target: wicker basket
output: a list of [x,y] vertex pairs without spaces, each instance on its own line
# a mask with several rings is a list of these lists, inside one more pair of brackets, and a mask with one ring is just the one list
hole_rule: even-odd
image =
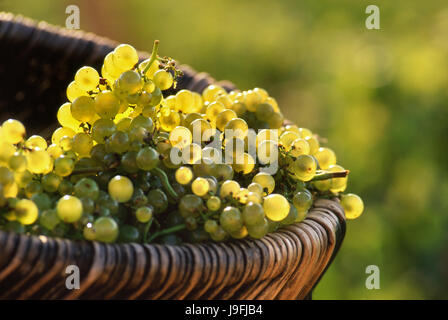
[[[79,242],[62,239],[20,235],[0,231],[0,298],[5,299],[181,299],[299,299],[310,298],[313,289],[337,253],[345,234],[345,214],[336,200],[318,200],[304,221],[282,229],[259,240],[244,240],[221,243],[188,244],[176,246],[165,245],[105,244],[94,242]],[[0,121],[11,117],[22,120],[35,133],[45,134],[54,128],[56,123],[55,114],[58,108],[65,100],[65,89],[77,69],[82,65],[100,66],[105,55],[116,46],[115,42],[92,34],[65,30],[42,22],[38,24],[26,18],[2,13],[0,17],[0,76],[2,80],[0,88]],[[178,89],[187,88],[191,90],[200,91],[215,80],[205,73],[197,73],[187,66],[181,65],[184,75],[179,82]],[[68,290],[65,285],[67,265],[76,265],[80,268],[81,281],[80,290]],[[228,90],[234,86],[228,82],[220,82]],[[141,53],[142,58],[147,57],[147,53]]]

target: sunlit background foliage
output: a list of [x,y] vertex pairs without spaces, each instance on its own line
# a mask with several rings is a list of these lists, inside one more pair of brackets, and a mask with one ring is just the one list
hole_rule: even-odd
[[[61,25],[65,24],[67,4],[78,4],[81,14],[81,28],[132,45],[141,50],[150,50],[154,39],[161,39],[161,55],[168,55],[201,71],[207,71],[216,78],[232,80],[239,88],[246,89],[257,86],[265,88],[277,99],[288,118],[328,138],[329,144],[337,153],[339,163],[350,170],[349,191],[361,194],[367,209],[358,220],[348,222],[346,239],[335,261],[315,290],[313,299],[371,299],[448,298],[448,73],[448,3],[444,0],[420,1],[398,0],[394,1],[272,0],[245,1],[233,0],[93,1],[89,0],[53,1],[47,0],[25,1],[0,0],[0,9]],[[365,26],[365,7],[375,3],[381,10],[381,30],[368,30]],[[380,290],[368,290],[365,286],[367,265],[378,265],[381,273]]]

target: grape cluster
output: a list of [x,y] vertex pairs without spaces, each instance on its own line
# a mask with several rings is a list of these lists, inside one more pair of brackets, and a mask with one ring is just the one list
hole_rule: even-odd
[[[57,119],[60,125],[49,139],[36,135],[27,138],[24,124],[11,118],[0,126],[0,228],[20,233],[35,234],[107,242],[157,242],[175,244],[182,242],[223,241],[229,238],[241,239],[247,237],[258,239],[282,226],[302,221],[316,198],[339,196],[349,220],[357,217],[363,212],[363,201],[354,194],[341,194],[347,187],[347,171],[337,163],[335,153],[327,147],[322,147],[320,138],[309,130],[285,122],[276,100],[261,88],[244,91],[227,91],[218,85],[210,85],[201,93],[182,90],[165,98],[161,92],[176,86],[176,80],[181,73],[172,59],[158,57],[156,41],[151,57],[141,62],[135,49],[123,43],[105,57],[100,74],[92,67],[83,67],[77,71],[67,90],[68,101],[58,108]],[[270,173],[265,169],[275,161],[278,165],[276,172]],[[250,133],[252,129],[258,130],[251,140]],[[200,133],[200,141],[193,139],[196,133]],[[228,153],[233,161],[227,161]],[[226,161],[222,158],[225,149]]]

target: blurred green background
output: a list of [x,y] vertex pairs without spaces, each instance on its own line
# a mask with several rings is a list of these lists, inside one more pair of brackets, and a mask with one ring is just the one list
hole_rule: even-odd
[[[444,0],[436,0],[421,2],[404,0],[388,1],[310,1],[285,0],[273,1],[202,0],[182,1],[91,1],[87,0],[55,1],[46,0],[28,1],[0,0],[0,9],[65,26],[65,8],[70,3],[80,7],[81,28],[132,45],[141,50],[150,50],[154,39],[161,39],[161,55],[168,55],[201,71],[207,71],[216,78],[232,80],[240,89],[263,87],[278,100],[286,116],[300,125],[311,129],[328,138],[329,144],[337,153],[339,163],[351,171],[348,191],[362,195],[367,209],[359,219],[349,222],[346,238],[336,259],[314,292],[314,299],[448,299],[448,149],[448,3]],[[366,7],[371,4],[378,5],[381,15],[381,30],[369,30],[365,27]],[[381,273],[380,290],[368,290],[365,286],[367,265],[378,265]]]

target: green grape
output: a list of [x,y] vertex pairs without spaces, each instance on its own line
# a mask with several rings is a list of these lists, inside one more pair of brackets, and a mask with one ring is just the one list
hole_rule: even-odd
[[178,112],[171,110],[169,112],[160,116],[159,121],[162,129],[168,132],[169,132],[181,123],[181,118]]
[[59,142],[59,145],[64,152],[70,151],[72,148],[72,138],[68,136],[65,136],[61,138]]
[[277,112],[274,112],[270,117],[267,122],[270,128],[273,129],[280,129],[284,121],[284,117],[281,113]]
[[90,155],[90,153],[93,147],[93,141],[90,135],[85,133],[78,133],[73,137],[72,142],[71,149],[79,155],[84,157]]
[[204,230],[208,233],[213,233],[217,231],[219,227],[218,222],[214,220],[209,219],[205,221],[204,226]]
[[218,183],[215,177],[209,177],[205,179],[208,181],[209,185],[209,189],[208,193],[215,194],[217,193],[218,187]]
[[291,170],[297,178],[303,181],[309,181],[315,176],[317,167],[317,164],[315,160],[312,156],[308,155],[299,155],[294,161],[292,165]]
[[66,195],[71,195],[73,191],[73,185],[70,181],[66,180],[62,180],[58,188],[58,192],[61,196]]
[[138,93],[143,87],[143,83],[140,75],[136,72],[132,70],[128,70],[128,71],[123,72],[118,79],[116,83],[116,90],[118,90],[119,94],[122,95],[132,95]]
[[363,212],[364,208],[364,204],[362,200],[359,196],[355,194],[350,193],[341,196],[341,204],[344,209],[346,218],[349,219],[355,219],[359,217]]
[[321,180],[313,181],[313,184],[316,189],[323,192],[329,190],[331,186],[331,179],[326,179],[328,180]]
[[[331,184],[330,191],[334,193],[342,192],[346,190],[348,177],[341,177],[339,178],[332,178],[330,184]],[[328,169],[329,172],[338,172],[346,170],[341,166],[339,165],[330,165]]]
[[160,161],[159,158],[159,154],[154,148],[150,147],[145,147],[140,150],[137,154],[137,159],[136,157],[138,167],[143,170],[149,171],[153,169],[158,165]]
[[123,117],[125,118],[121,118],[117,123],[116,121],[116,127],[118,131],[120,131],[127,132],[130,127],[130,125],[133,119],[129,117]]
[[275,112],[272,106],[268,103],[261,103],[256,107],[256,111],[255,111],[257,119],[260,121],[267,122],[272,117]]
[[43,211],[39,218],[39,224],[49,230],[53,230],[61,221],[58,216],[57,211],[56,209],[49,209]]
[[116,222],[113,218],[109,217],[100,217],[94,221],[93,227],[95,231],[95,240],[107,243],[114,243],[117,238],[119,234],[119,230],[118,226]]
[[150,221],[152,219],[154,210],[152,206],[144,206],[138,208],[135,213],[136,217],[137,220],[142,223],[146,223]]
[[[16,148],[11,144],[6,142],[0,141],[0,165],[2,164],[6,164],[8,163],[10,158],[13,156],[16,151]],[[1,130],[1,126],[0,128]],[[1,135],[0,137],[1,139]]]
[[290,205],[290,209],[288,215],[284,219],[280,221],[280,224],[284,226],[293,224],[298,219],[299,215],[298,211],[294,205]]
[[42,177],[42,186],[45,191],[49,193],[52,193],[57,191],[62,180],[62,178],[56,174],[54,173],[50,173],[45,175]]
[[124,225],[120,228],[119,233],[119,241],[123,243],[137,243],[140,237],[140,234],[139,230],[135,227],[131,225]]
[[175,177],[176,181],[180,184],[185,185],[189,184],[193,178],[193,173],[189,167],[186,167],[182,166],[177,169],[175,173]]
[[259,239],[265,236],[269,231],[269,223],[267,219],[263,217],[262,221],[256,224],[247,226],[248,235],[255,239]]
[[255,165],[255,161],[253,157],[249,154],[247,153],[243,153],[243,159],[242,163],[238,163],[238,158],[235,160],[233,160],[237,162],[233,164],[233,168],[235,171],[236,172],[240,172],[246,175],[247,174],[249,174],[253,170]]
[[318,163],[320,168],[324,170],[328,169],[331,165],[335,165],[336,163],[336,156],[333,150],[324,147],[320,147],[317,152],[316,151],[314,155],[317,160]]
[[263,207],[265,214],[270,220],[275,221],[280,221],[287,217],[290,209],[290,205],[286,198],[279,194],[270,194],[264,198]]
[[225,125],[224,131],[228,131],[226,130],[231,130],[232,134],[237,138],[243,139],[247,136],[248,130],[248,126],[245,120],[244,120],[240,118],[235,118],[231,120]]
[[107,153],[106,148],[104,144],[95,144],[90,151],[90,155],[92,159],[98,162],[102,162]]
[[190,216],[190,217],[185,218],[185,223],[187,230],[192,231],[196,229],[197,229],[197,223],[196,218]]
[[225,180],[221,186],[220,191],[220,196],[221,198],[225,198],[229,196],[236,196],[238,193],[240,189],[240,186],[238,182],[233,180]]
[[246,226],[256,225],[262,222],[265,216],[263,208],[259,203],[250,202],[248,203],[247,203],[243,210],[242,214],[243,220]]
[[211,211],[217,211],[220,209],[221,205],[221,200],[219,197],[215,196],[211,196],[207,201],[206,206],[207,204],[207,208]]
[[26,147],[30,149],[39,148],[44,150],[47,149],[47,145],[48,147],[46,140],[42,137],[38,135],[34,135],[30,137],[25,141],[25,147]]
[[308,190],[302,190],[304,191],[299,191],[293,195],[293,204],[299,213],[300,212],[307,212],[310,208],[313,202],[312,195]]
[[128,149],[130,140],[128,134],[125,132],[120,131],[116,131],[107,141],[107,145],[110,149],[112,151],[116,153],[121,154],[125,153]]
[[50,198],[47,194],[43,193],[36,193],[32,195],[30,199],[31,200],[35,203],[38,208],[39,212],[41,212],[48,209],[51,209],[52,206],[52,202]]
[[151,118],[146,117],[142,115],[139,115],[131,121],[130,128],[130,129],[139,128],[143,128],[147,130],[148,132],[152,132],[154,128],[154,124]]
[[70,158],[63,155],[54,160],[54,172],[58,175],[62,177],[65,177],[69,175],[73,172],[75,166],[74,159]]
[[183,89],[179,91],[178,91],[175,96],[176,100],[175,101],[175,109],[176,111],[180,111],[184,113],[188,113],[193,112],[193,110],[195,106],[195,98],[191,91]]
[[211,233],[210,232],[210,236],[214,241],[219,242],[226,240],[227,236],[228,238],[228,233],[220,226],[218,226],[217,230]]
[[157,70],[159,71],[155,72],[153,80],[155,85],[161,89],[162,90],[166,90],[170,88],[173,84],[173,77],[170,72],[163,70]]
[[133,151],[128,151],[122,156],[121,161],[121,165],[124,171],[128,173],[134,173],[138,172],[139,168],[137,164],[137,152]]
[[91,135],[93,139],[94,140],[99,143],[103,143],[105,142],[105,138],[112,136],[112,135],[116,130],[116,126],[114,122],[112,120],[108,119],[98,119],[93,125]]
[[232,180],[234,175],[234,173],[233,169],[230,165],[221,163],[217,163],[212,170],[212,175],[218,179],[220,181]]
[[127,70],[133,68],[138,62],[138,54],[135,48],[130,45],[126,44],[121,44],[114,49],[113,54],[113,62],[116,67],[121,69],[123,70]]
[[220,215],[220,224],[223,229],[229,233],[236,232],[240,230],[243,226],[243,219],[241,213],[239,209],[231,206],[227,206],[229,207],[224,208]]
[[79,87],[74,80],[68,86],[66,90],[66,94],[69,101],[72,102],[77,98],[84,95],[87,95],[87,92]]
[[96,232],[92,223],[87,223],[83,229],[83,235],[86,240],[94,241],[96,237]]
[[253,91],[254,90],[250,90],[246,92],[244,101],[247,107],[247,110],[251,112],[255,112],[257,107],[262,101],[263,99],[259,92]]
[[94,212],[95,208],[95,203],[93,199],[85,197],[80,198],[80,199],[82,203],[83,211],[84,215],[88,214],[92,214]]
[[258,183],[263,189],[265,195],[271,194],[273,191],[275,187],[275,181],[273,177],[269,174],[267,173],[261,172],[257,174],[256,174],[252,180],[252,182]]
[[104,91],[99,93],[95,98],[94,103],[94,110],[101,118],[110,119],[116,116],[120,108],[120,103],[114,93],[110,91]]
[[34,202],[30,200],[26,199],[21,199],[15,204],[14,209],[15,214],[17,221],[21,223],[23,225],[30,225],[34,223],[38,218],[38,208]]
[[262,195],[258,193],[254,192],[250,192],[247,194],[246,201],[247,203],[252,202],[260,204],[262,201]]
[[95,200],[98,198],[99,194],[99,188],[96,182],[93,180],[89,178],[83,178],[77,182],[74,187],[74,191],[75,195],[79,198],[84,198],[82,197],[93,199],[91,200]]
[[58,216],[61,220],[67,223],[73,223],[77,221],[81,218],[83,212],[82,203],[77,197],[68,195],[66,195],[59,199],[56,207]]
[[16,144],[24,140],[25,134],[25,127],[20,121],[12,119],[8,119],[2,123],[1,130],[2,128],[2,137],[5,143]]
[[14,178],[14,174],[8,168],[1,166],[0,167],[0,184],[4,186],[8,186],[14,183],[15,182]]
[[75,137],[73,136],[77,133],[74,130],[66,127],[60,127],[53,132],[52,137],[52,144],[59,145],[60,140],[64,137],[66,136],[71,137]]
[[304,154],[306,155],[310,153],[310,147],[308,143],[305,139],[300,138],[298,139],[297,139],[292,142],[290,152],[292,156],[297,157]]
[[25,193],[29,199],[30,197],[31,199],[32,195],[43,192],[43,188],[40,182],[33,180],[28,183],[25,188]]
[[103,191],[100,191],[100,195],[96,201],[97,205],[101,208],[107,209],[108,214],[116,214],[119,210],[119,202],[113,198],[107,193]]
[[248,232],[247,228],[243,225],[239,230],[231,232],[229,232],[230,236],[235,239],[241,239],[245,238],[248,234]]
[[225,126],[226,126],[229,121],[238,117],[235,111],[234,111],[230,109],[225,109],[217,114],[215,120],[216,118],[216,126],[220,131],[224,131]]
[[210,186],[208,180],[204,178],[200,177],[197,177],[192,183],[191,188],[194,194],[201,197],[206,195],[208,192],[210,188]]
[[94,90],[99,84],[99,75],[97,71],[93,68],[91,67],[82,67],[76,72],[75,77],[75,82],[78,87],[83,90],[88,91]]
[[40,174],[45,172],[47,168],[51,165],[52,160],[49,154],[44,150],[38,149],[40,148],[36,148],[32,150],[27,154],[27,168],[31,173]]
[[133,195],[131,199],[131,203],[133,207],[141,207],[145,206],[148,202],[148,200],[143,190],[142,189],[137,187],[134,191]]
[[73,101],[70,108],[72,117],[77,120],[81,122],[89,122],[94,118],[95,114],[95,104],[93,99],[88,96],[80,96]]
[[269,97],[269,95],[265,89],[259,88],[254,88],[252,91],[259,94],[261,97],[261,102],[265,102]]
[[154,189],[149,192],[147,196],[149,204],[153,207],[156,214],[162,213],[167,209],[168,205],[168,199],[165,193],[160,189]]
[[308,142],[309,148],[310,149],[309,152],[310,155],[315,155],[318,150],[320,147],[319,142],[316,137],[312,136],[308,136],[304,139]]
[[193,194],[187,194],[180,199],[179,206],[179,210],[182,217],[186,218],[190,216],[191,216],[195,217],[199,215],[203,208],[203,202],[201,198]]
[[124,176],[117,175],[110,180],[108,186],[108,190],[111,197],[115,200],[121,203],[126,202],[130,200],[132,196],[134,191],[134,187],[132,181],[128,178]]
[[247,188],[249,192],[252,192],[257,193],[261,196],[262,196],[264,191],[262,186],[259,184],[255,182],[251,182]]
[[188,145],[192,143],[192,135],[191,131],[187,128],[182,126],[177,126],[170,132],[169,139],[170,142],[173,147],[177,147],[181,149]]

